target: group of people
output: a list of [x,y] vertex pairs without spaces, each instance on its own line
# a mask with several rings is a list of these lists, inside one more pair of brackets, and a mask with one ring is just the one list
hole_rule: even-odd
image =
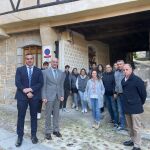
[[[104,110],[104,103],[105,103],[111,118],[111,122],[114,123],[114,128],[117,130],[125,130],[127,125],[131,140],[124,142],[124,145],[129,146],[133,146],[134,144],[133,150],[140,150],[141,142],[140,134],[140,130],[141,124],[140,115],[143,111],[143,104],[145,103],[146,95],[146,90],[143,81],[138,77],[134,74],[132,68],[130,64],[125,64],[123,60],[118,60],[112,68],[108,63],[104,68],[102,64],[97,65],[94,63],[88,73],[87,73],[86,69],[82,68],[79,74],[77,68],[73,68],[72,72],[69,71],[70,67],[69,65],[65,65],[65,71],[63,72],[58,69],[58,59],[56,58],[52,59],[50,68],[48,62],[44,62],[42,71],[33,65],[34,63],[34,58],[32,54],[27,54],[25,58],[26,65],[21,67],[17,68],[15,81],[17,89],[16,95],[18,112],[17,129],[18,139],[17,137],[16,147],[21,146],[23,140],[24,130],[24,123],[26,112],[28,105],[30,106],[31,124],[31,139],[33,144],[38,143],[38,139],[36,135],[37,129],[37,119],[41,118],[41,113],[42,103],[45,103],[45,138],[48,140],[52,140],[51,133],[58,137],[62,137],[59,128],[59,108],[66,112],[69,110],[66,107],[68,97],[72,92],[73,99],[72,108],[75,108],[78,112],[79,108],[79,99],[81,103],[81,113],[87,113],[88,109],[92,110],[93,123],[92,127],[96,129],[100,127],[101,120],[102,118],[101,114]],[[53,120],[51,123],[51,115],[53,115]]]

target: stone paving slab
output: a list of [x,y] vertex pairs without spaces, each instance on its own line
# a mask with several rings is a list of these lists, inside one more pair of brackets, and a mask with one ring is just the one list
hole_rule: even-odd
[[7,140],[7,139],[16,137],[16,134],[15,133],[11,133],[3,129],[0,129],[0,141]]
[[16,136],[14,133],[12,133],[9,131],[2,129],[0,129],[0,150],[19,150],[17,149],[22,150],[50,150],[50,147],[47,147],[43,145],[38,144],[34,145],[30,142],[32,141],[26,138],[23,139],[23,141],[22,146],[18,148],[15,146]]

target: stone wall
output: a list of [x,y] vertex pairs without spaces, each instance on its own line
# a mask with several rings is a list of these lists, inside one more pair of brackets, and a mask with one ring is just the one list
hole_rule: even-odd
[[[15,93],[14,80],[14,76],[16,68],[16,41],[15,37],[11,36],[9,39],[1,41],[0,44],[0,72],[1,70],[0,77],[0,99],[3,103],[7,103],[11,102],[9,100],[14,98]],[[7,100],[7,101],[4,100],[8,99]]]
[[[88,54],[87,43],[82,35],[79,34],[74,32],[72,33],[74,38],[70,39],[68,36],[68,34],[66,31],[64,34],[63,32],[62,39],[60,41],[60,52],[59,50],[60,58],[60,62],[59,67],[63,70],[65,65],[69,64],[71,68],[69,69],[72,70],[74,68],[76,68],[80,70],[82,68],[88,69]],[[72,41],[70,41],[71,39]]]
[[15,84],[15,77],[16,67],[19,66],[23,65],[23,50],[22,48],[27,45],[36,45],[40,46],[41,44],[40,36],[38,31],[32,31],[34,32],[16,34],[10,35],[10,38],[3,40],[0,41],[0,76],[0,103],[10,103],[14,102],[15,93],[16,89]]
[[105,65],[109,63],[109,49],[108,45],[105,44],[101,42],[97,41],[92,41],[90,42],[85,40],[84,36],[75,32],[72,32],[72,38],[69,38],[67,32],[66,32],[62,34],[62,39],[64,40],[60,40],[60,50],[59,52],[61,57],[60,58],[60,62],[59,67],[62,69],[64,69],[64,67],[66,64],[70,65],[71,68],[69,69],[71,70],[75,67],[79,70],[82,68],[89,69],[88,56],[88,46],[89,46],[93,47],[96,51],[96,62],[97,64],[101,63],[101,64]]
[[22,33],[16,34],[14,35],[16,39],[16,47],[17,61],[17,65],[18,67],[23,65],[23,47],[30,45],[42,46],[40,35],[39,31],[31,31],[29,32]]

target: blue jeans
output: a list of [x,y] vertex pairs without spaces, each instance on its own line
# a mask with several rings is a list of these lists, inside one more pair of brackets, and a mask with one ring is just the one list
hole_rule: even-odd
[[120,126],[123,128],[125,128],[125,115],[122,104],[123,99],[123,95],[121,94],[119,94],[116,101],[117,101],[117,104],[119,116]]
[[80,98],[82,107],[82,111],[83,110],[87,109],[87,102],[84,98],[84,92],[80,91],[78,91],[79,93]]
[[99,107],[98,103],[98,99],[94,98],[90,98],[92,110],[92,115],[94,119],[96,122],[100,122],[100,116],[101,116]]
[[73,101],[76,107],[78,107],[78,93],[73,93]]
[[117,104],[113,97],[114,96],[111,96],[105,95],[105,100],[108,111],[110,115],[112,121],[113,119],[114,123],[114,124],[118,124],[118,115],[117,108]]

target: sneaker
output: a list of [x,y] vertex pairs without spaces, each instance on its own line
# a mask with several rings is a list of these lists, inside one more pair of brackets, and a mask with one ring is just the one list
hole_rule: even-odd
[[68,109],[64,108],[63,111],[68,113],[69,112],[70,112]]
[[87,109],[85,107],[84,112],[87,113]]
[[76,111],[80,110],[78,109],[80,108],[76,107]]
[[96,124],[95,122],[92,126],[92,128],[96,128]]
[[72,107],[73,110],[75,108],[75,104],[73,102]]
[[37,119],[41,119],[41,113],[37,113]]
[[96,130],[99,129],[100,125],[100,122],[97,122],[95,128]]
[[85,112],[83,108],[81,112],[84,113]]
[[53,118],[53,115],[51,113],[51,118]]
[[125,128],[118,126],[117,131],[125,130]]

